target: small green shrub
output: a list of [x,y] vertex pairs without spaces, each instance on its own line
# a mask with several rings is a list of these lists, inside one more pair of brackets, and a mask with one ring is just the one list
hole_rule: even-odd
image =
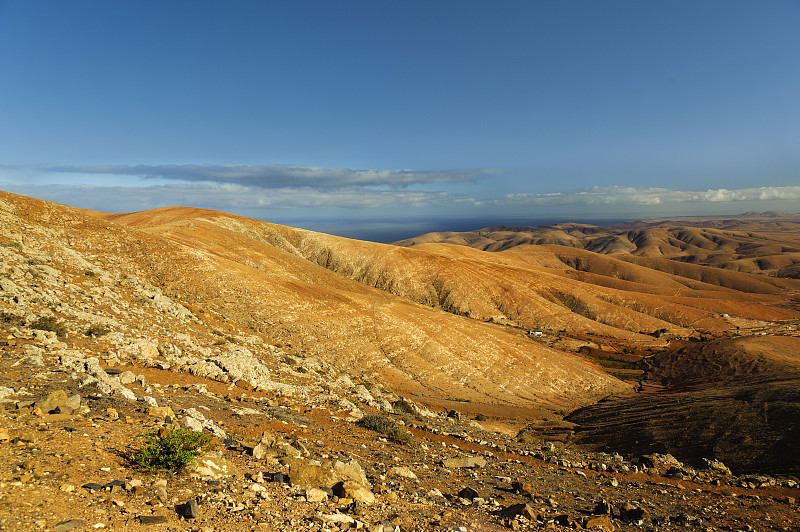
[[475,418],[475,420],[480,422],[485,421],[487,420],[486,416],[482,414],[478,414]]
[[33,329],[55,332],[58,337],[64,337],[67,333],[67,327],[63,322],[52,316],[45,316],[39,318],[30,324],[29,327]]
[[369,429],[384,435],[390,440],[396,443],[407,444],[411,442],[412,436],[410,432],[385,415],[367,414],[357,423],[363,427]]
[[149,472],[163,469],[175,471],[193,462],[195,457],[211,448],[212,436],[202,433],[180,428],[166,430],[154,431],[144,434],[145,443],[132,457],[133,465],[138,469]]
[[104,326],[98,324],[94,324],[87,329],[84,334],[90,337],[100,337],[110,332],[110,329]]
[[416,412],[413,406],[406,400],[402,398],[392,403],[392,407],[396,413],[400,413],[415,414]]
[[21,325],[25,322],[22,316],[9,312],[4,311],[0,311],[0,323],[15,325]]

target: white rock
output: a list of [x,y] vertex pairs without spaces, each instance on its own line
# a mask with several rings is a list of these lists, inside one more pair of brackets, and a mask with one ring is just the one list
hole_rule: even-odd
[[203,432],[203,423],[200,421],[190,416],[184,416],[183,421],[184,426],[190,430],[197,432]]

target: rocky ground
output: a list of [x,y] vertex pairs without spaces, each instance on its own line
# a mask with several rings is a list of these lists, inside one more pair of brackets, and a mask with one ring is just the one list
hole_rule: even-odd
[[[634,457],[583,452],[562,443],[547,441],[544,433],[516,426],[508,422],[476,421],[426,410],[367,383],[356,384],[340,374],[337,386],[315,395],[264,388],[240,379],[227,383],[166,368],[166,361],[142,362],[77,356],[51,333],[7,325],[2,330],[0,441],[0,527],[4,530],[301,530],[523,530],[593,528],[607,530],[797,530],[800,523],[796,478],[734,477],[720,462],[708,461],[704,470],[693,469],[666,455]],[[216,435],[214,451],[177,473],[142,473],[130,463],[130,452],[143,444],[141,434],[173,425],[197,428]],[[356,422],[367,413],[404,424],[413,435],[409,443],[396,443]]]

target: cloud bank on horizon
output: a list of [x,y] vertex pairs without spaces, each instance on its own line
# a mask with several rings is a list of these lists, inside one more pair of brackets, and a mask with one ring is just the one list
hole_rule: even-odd
[[[455,217],[466,211],[476,218],[518,219],[551,217],[579,221],[606,217],[616,219],[672,215],[735,214],[746,211],[796,210],[800,199],[800,186],[769,186],[728,189],[684,190],[662,187],[597,186],[568,192],[487,194],[480,196],[445,190],[429,190],[430,186],[445,184],[473,184],[503,173],[497,169],[457,169],[432,171],[328,168],[294,165],[191,165],[54,165],[25,169],[39,177],[24,184],[7,178],[20,168],[0,167],[0,183],[6,190],[49,200],[109,212],[127,212],[169,206],[194,206],[255,216],[269,211],[274,220],[311,218],[322,211],[354,220],[378,220],[382,217],[415,219],[430,216],[431,208],[442,217]],[[104,184],[82,184],[60,183],[51,176],[78,174],[84,177],[99,176]],[[135,176],[139,181],[113,184],[114,176]]]
[[396,189],[418,184],[454,183],[475,182],[481,177],[500,173],[500,170],[488,169],[477,170],[465,169],[441,170],[394,170],[327,168],[315,166],[275,164],[252,165],[171,164],[167,165],[111,165],[79,166],[70,165],[42,167],[45,172],[57,173],[113,175],[133,176],[148,179],[161,179],[194,182],[205,182],[226,183],[265,189],[284,188],[305,188],[327,189],[351,187],[387,186]]

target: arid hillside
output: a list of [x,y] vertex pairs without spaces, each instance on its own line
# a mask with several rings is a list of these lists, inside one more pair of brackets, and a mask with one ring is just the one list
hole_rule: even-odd
[[[776,279],[669,261],[627,256],[610,257],[558,245],[517,246],[501,253],[485,253],[462,246],[429,244],[407,248],[351,240],[208,211],[164,209],[156,211],[104,217],[194,249],[206,250],[244,266],[256,265],[262,271],[283,270],[318,285],[337,287],[349,279],[421,305],[478,320],[556,332],[598,334],[646,344],[652,331],[665,328],[676,335],[689,335],[694,329],[727,330],[733,328],[721,313],[748,319],[781,320],[796,316],[785,296],[795,293],[799,284],[794,280]],[[278,266],[260,267],[257,262],[267,257]],[[327,275],[308,265],[319,266],[338,275]]]
[[[466,403],[487,411],[528,412],[545,408],[568,409],[630,388],[577,355],[556,350],[531,340],[522,330],[478,321],[443,310],[435,301],[427,305],[375,287],[334,271],[325,260],[337,245],[355,262],[369,266],[373,256],[408,252],[402,248],[340,239],[219,213],[177,208],[121,216],[87,212],[7,194],[2,194],[3,242],[19,246],[28,254],[39,254],[55,276],[79,262],[84,269],[106,272],[101,278],[114,285],[126,281],[149,284],[202,319],[209,315],[218,316],[354,374],[378,380],[396,392],[448,408]],[[59,319],[58,305],[27,302],[32,313],[54,312]]]
[[395,243],[408,247],[431,243],[451,243],[488,251],[498,251],[531,244],[539,245],[548,244],[578,248],[602,254],[661,258],[743,272],[765,274],[777,277],[799,278],[800,272],[800,214],[770,213],[748,213],[732,218],[690,218],[674,220],[635,222],[609,227],[570,223],[533,227],[518,227],[498,226],[467,232],[430,233]]

